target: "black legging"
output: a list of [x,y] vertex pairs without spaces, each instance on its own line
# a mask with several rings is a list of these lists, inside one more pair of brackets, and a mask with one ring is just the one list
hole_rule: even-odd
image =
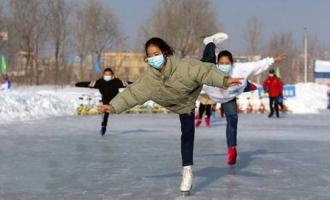
[[[103,127],[107,127],[108,119],[109,118],[109,114],[110,113],[107,112],[103,113],[103,117],[101,125]],[[102,103],[106,105],[109,105],[109,101],[103,100]]]
[[108,122],[109,113],[107,112],[106,111],[103,115],[103,119],[101,125],[102,126],[106,127]]
[[179,116],[181,124],[181,133],[182,131],[181,140],[181,150],[182,162],[182,166],[186,166],[193,165],[193,159],[194,139],[195,131],[194,116],[194,112],[187,114],[180,114]]
[[199,113],[198,115],[199,119],[202,119],[204,112],[205,112],[207,118],[210,118],[211,116],[211,109],[212,105],[208,104],[204,104],[200,103],[199,109]]
[[274,109],[275,110],[277,118],[278,116],[279,118],[279,108],[278,97],[269,97],[269,101],[270,111],[269,117],[272,117],[274,113]]

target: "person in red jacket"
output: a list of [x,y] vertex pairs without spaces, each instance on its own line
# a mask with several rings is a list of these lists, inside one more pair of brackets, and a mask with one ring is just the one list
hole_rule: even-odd
[[272,68],[269,72],[269,74],[268,78],[264,81],[263,86],[264,90],[269,93],[269,99],[270,113],[268,117],[270,118],[274,115],[274,109],[276,113],[276,117],[279,118],[279,101],[278,103],[279,98],[281,95],[283,90],[283,86],[280,78],[278,78],[275,74],[273,69]]

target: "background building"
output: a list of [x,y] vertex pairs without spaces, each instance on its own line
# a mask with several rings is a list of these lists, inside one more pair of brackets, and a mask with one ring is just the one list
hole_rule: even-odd
[[103,69],[109,67],[113,69],[118,78],[125,80],[134,81],[147,69],[147,65],[145,61],[144,60],[144,53],[140,52],[107,52],[103,54],[102,65]]

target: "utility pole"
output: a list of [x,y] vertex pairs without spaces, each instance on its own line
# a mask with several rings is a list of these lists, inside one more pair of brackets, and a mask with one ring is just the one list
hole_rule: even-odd
[[308,49],[307,44],[308,46],[307,39],[307,29],[305,26],[304,31],[304,80],[305,84],[308,80],[306,79],[308,79],[307,72],[308,74],[307,70],[308,66],[307,68],[308,62],[308,56],[307,47]]

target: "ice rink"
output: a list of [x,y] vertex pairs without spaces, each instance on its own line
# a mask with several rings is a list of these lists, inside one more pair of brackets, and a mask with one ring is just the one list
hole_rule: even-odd
[[[110,117],[108,136],[102,137],[98,134],[101,117],[62,117],[0,125],[0,199],[41,200],[77,199],[82,200],[116,199],[129,200],[148,200],[183,199],[179,191],[181,165],[179,120],[177,115],[153,114],[141,115],[118,115]],[[268,119],[266,115],[244,114],[239,116],[239,128],[238,145],[239,159],[236,167],[228,167],[226,163],[225,120],[217,120],[209,129],[203,126],[196,130],[195,150],[194,183],[191,196],[184,198],[195,200],[211,200],[215,199],[234,200],[330,200],[330,111],[315,115],[291,115],[278,119]]]

